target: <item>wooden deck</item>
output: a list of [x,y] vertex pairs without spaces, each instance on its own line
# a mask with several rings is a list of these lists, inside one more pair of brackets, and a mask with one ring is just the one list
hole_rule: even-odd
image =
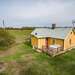
[[65,50],[64,49],[63,47],[54,48],[48,47],[50,48],[46,48],[44,45],[41,50],[40,48],[39,50],[36,46],[35,48],[37,52],[43,52],[53,57],[64,53],[71,50],[73,48],[75,48],[75,46]]
[[42,50],[42,52],[49,54],[47,55],[55,56],[63,52],[63,50],[64,52],[63,47],[53,48],[50,47],[50,48],[43,47]]

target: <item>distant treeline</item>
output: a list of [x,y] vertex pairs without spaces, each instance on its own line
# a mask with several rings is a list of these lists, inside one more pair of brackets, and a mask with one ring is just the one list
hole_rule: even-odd
[[12,30],[33,30],[35,28],[33,27],[27,27],[17,28],[9,27],[1,28],[0,26],[0,29]]
[[[4,29],[11,30],[32,30],[36,28],[53,28],[51,27],[25,27],[19,28],[7,27],[4,28],[0,27],[0,29]],[[71,28],[73,27],[69,27],[65,26],[67,27],[54,27],[57,28]]]

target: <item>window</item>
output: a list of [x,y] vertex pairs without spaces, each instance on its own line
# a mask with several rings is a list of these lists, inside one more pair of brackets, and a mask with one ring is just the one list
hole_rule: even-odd
[[37,35],[37,33],[34,34]]
[[70,38],[69,43],[71,46],[71,40]]
[[75,31],[73,33],[75,36]]
[[72,29],[74,36],[75,34],[75,29]]
[[54,40],[53,38],[52,43],[55,44],[55,39]]

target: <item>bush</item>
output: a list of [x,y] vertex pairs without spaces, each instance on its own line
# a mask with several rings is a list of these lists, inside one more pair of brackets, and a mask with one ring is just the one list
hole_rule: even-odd
[[14,40],[15,38],[14,37],[10,35],[8,31],[0,30],[0,50],[3,49],[7,48],[8,47],[13,43],[16,42]]
[[25,44],[31,47],[31,37],[29,36],[24,38],[26,39],[25,40],[24,44]]

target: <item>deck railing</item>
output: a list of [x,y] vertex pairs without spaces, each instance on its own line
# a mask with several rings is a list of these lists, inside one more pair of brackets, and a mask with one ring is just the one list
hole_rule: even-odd
[[50,55],[55,55],[60,52],[63,51],[63,47],[62,46],[57,48],[48,47],[50,48],[48,48],[44,46],[42,48],[42,52],[44,52]]

